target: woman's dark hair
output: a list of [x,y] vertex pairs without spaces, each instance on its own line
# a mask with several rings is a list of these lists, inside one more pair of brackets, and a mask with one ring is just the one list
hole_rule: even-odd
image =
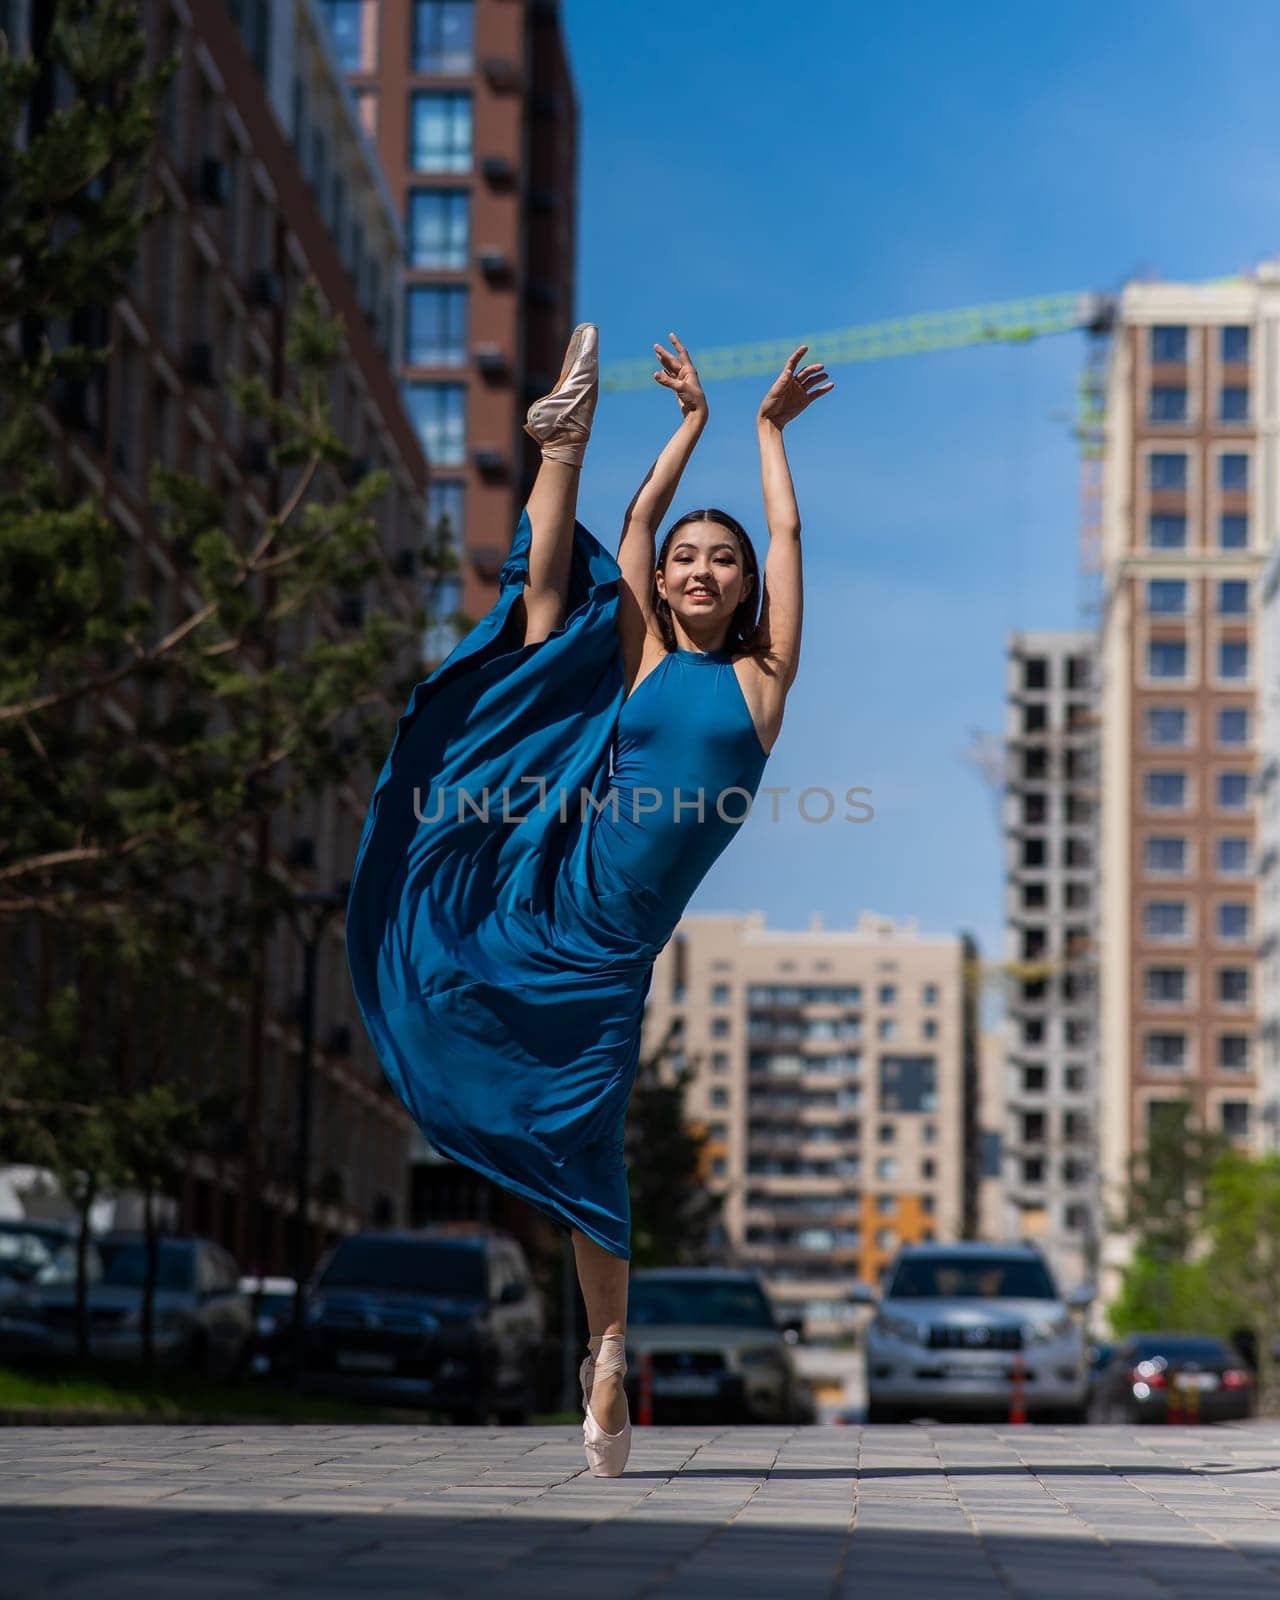
[[658,553],[654,575],[651,581],[650,606],[668,651],[678,648],[668,602],[659,596],[656,581],[657,572],[664,568],[674,537],[679,529],[690,523],[706,521],[723,527],[733,534],[739,545],[744,575],[753,578],[750,590],[734,610],[725,639],[725,648],[752,651],[758,649],[758,612],[761,595],[761,581],[759,563],[750,539],[742,525],[728,513],[718,508],[705,508],[684,513],[667,531]]

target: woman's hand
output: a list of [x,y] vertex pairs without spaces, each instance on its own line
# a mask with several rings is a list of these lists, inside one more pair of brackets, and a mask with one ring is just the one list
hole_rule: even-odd
[[758,414],[758,422],[770,421],[780,430],[803,411],[817,398],[831,391],[836,386],[828,378],[822,363],[815,363],[797,370],[797,363],[809,346],[800,346],[785,363],[780,375],[763,399]]
[[657,343],[653,347],[664,369],[654,373],[655,381],[675,391],[683,417],[695,415],[705,419],[708,414],[707,401],[691,357],[686,349],[673,332],[669,337],[676,353],[673,354]]

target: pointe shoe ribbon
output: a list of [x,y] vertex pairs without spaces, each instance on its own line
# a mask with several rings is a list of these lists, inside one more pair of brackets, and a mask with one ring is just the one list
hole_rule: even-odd
[[590,1392],[596,1377],[616,1376],[624,1378],[627,1368],[625,1354],[625,1334],[601,1336],[599,1351],[591,1365],[591,1374],[586,1373],[589,1359],[583,1362],[580,1373],[583,1383],[585,1416],[583,1426],[584,1448],[591,1473],[596,1476],[612,1477],[621,1476],[631,1449],[632,1427],[629,1414],[621,1431],[610,1435],[603,1429],[590,1409]]
[[589,438],[598,396],[598,330],[595,324],[582,323],[575,328],[568,345],[559,381],[552,392],[533,403],[528,411],[524,430],[540,444],[544,458],[581,467]]

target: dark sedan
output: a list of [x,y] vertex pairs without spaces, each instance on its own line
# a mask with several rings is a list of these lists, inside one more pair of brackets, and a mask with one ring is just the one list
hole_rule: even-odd
[[354,1235],[340,1242],[320,1268],[308,1299],[305,1359],[307,1386],[385,1402],[417,1404],[445,1411],[457,1423],[479,1422],[496,1413],[501,1422],[524,1422],[532,1408],[544,1329],[544,1312],[522,1251],[515,1241],[495,1232],[456,1233],[439,1230]]
[[1098,1380],[1091,1413],[1096,1421],[1138,1423],[1145,1422],[1242,1420],[1253,1414],[1255,1393],[1253,1375],[1236,1348],[1221,1338],[1178,1332],[1144,1332],[1119,1340]]

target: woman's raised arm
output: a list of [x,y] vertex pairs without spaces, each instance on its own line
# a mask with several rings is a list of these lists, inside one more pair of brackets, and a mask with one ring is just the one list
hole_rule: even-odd
[[675,355],[655,343],[654,347],[663,368],[654,374],[655,381],[675,391],[682,413],[681,423],[650,468],[627,509],[617,560],[622,572],[622,590],[618,621],[628,681],[634,676],[650,621],[649,598],[656,556],[655,533],[667,513],[682,476],[708,419],[708,407],[692,359],[675,334],[670,334]]
[[798,670],[803,608],[801,525],[793,482],[782,437],[783,427],[821,395],[835,388],[819,362],[798,370],[796,365],[808,346],[801,346],[793,353],[763,401],[756,417],[763,493],[770,542],[764,567],[760,630],[761,643],[771,671],[785,691],[790,688]]

